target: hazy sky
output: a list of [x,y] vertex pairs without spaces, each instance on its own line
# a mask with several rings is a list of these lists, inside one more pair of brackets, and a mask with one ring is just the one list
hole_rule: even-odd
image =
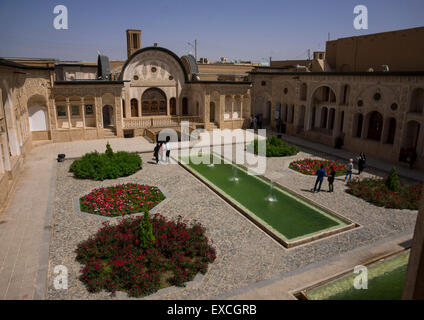
[[[180,56],[195,51],[186,43],[198,40],[198,56],[216,60],[222,56],[232,59],[242,59],[256,61],[267,61],[271,55],[273,60],[284,59],[301,59],[306,57],[306,50],[324,50],[329,31],[331,39],[415,27],[424,26],[424,0],[416,0],[258,0],[254,1],[216,0],[203,1],[181,0],[164,1],[128,0],[113,1],[99,0],[0,0],[0,57],[33,57],[93,61],[97,59],[97,49],[112,59],[126,59],[126,28],[142,29],[142,47],[151,46],[155,41],[160,46],[170,49]],[[366,5],[369,12],[369,29],[360,31],[353,29],[353,8],[360,4]],[[53,10],[56,5],[65,5],[68,9],[69,30],[56,30],[53,26],[54,15]]]

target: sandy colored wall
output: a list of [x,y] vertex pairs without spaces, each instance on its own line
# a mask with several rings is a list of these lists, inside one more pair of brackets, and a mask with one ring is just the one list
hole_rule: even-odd
[[332,69],[336,71],[343,71],[347,72],[354,71],[367,71],[370,67],[377,71],[382,71],[381,65],[385,64],[389,66],[390,71],[413,71],[424,70],[424,60],[421,55],[424,51],[424,27],[381,33],[371,35],[345,38],[327,42],[326,47],[326,58]]

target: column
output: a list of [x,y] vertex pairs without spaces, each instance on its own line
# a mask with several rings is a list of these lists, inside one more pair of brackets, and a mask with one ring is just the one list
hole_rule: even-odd
[[2,146],[4,158],[4,170],[9,171],[11,170],[10,156],[8,144],[7,134],[4,132],[1,133]]
[[124,136],[123,131],[123,123],[122,104],[122,100],[120,95],[118,96],[119,95],[115,96],[115,111],[116,109],[115,116],[115,124],[116,134],[118,137],[122,137]]
[[5,86],[7,90],[6,91],[7,97],[4,106],[5,115],[6,121],[9,140],[10,146],[10,151],[12,156],[20,155],[20,149],[15,121],[16,121],[15,115],[14,114],[13,105],[11,99],[12,96],[10,90]]
[[129,93],[127,90],[125,93],[125,108],[126,118],[130,118],[131,116],[131,103]]
[[231,97],[231,114],[230,119],[233,119],[234,109],[235,100],[235,96],[233,94]]
[[68,122],[69,124],[68,129],[71,129],[72,125],[71,120],[70,103],[69,98],[66,98],[66,102],[67,114]]
[[81,113],[83,121],[83,127],[85,130],[86,125],[85,120],[85,110],[84,97],[81,97],[80,108],[81,106]]
[[94,100],[95,102],[95,108],[96,126],[98,139],[103,137],[103,131],[102,127],[103,127],[102,123],[102,119],[101,114],[102,116],[101,108],[101,104],[100,97],[96,96]]
[[206,95],[205,96],[204,103],[204,107],[203,122],[205,123],[209,123],[210,121],[210,111],[211,113],[210,106],[210,95],[208,94]]
[[141,117],[142,115],[142,110],[141,105],[142,101],[140,98],[140,101],[137,97],[138,111],[138,117]]

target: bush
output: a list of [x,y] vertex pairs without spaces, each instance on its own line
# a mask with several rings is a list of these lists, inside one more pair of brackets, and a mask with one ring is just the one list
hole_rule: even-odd
[[377,206],[396,209],[403,209],[418,210],[419,206],[420,198],[423,188],[423,184],[421,183],[410,185],[403,184],[399,182],[397,192],[391,190],[387,187],[385,179],[366,178],[361,180],[358,179],[354,179],[348,182],[348,188],[346,192],[360,198]]
[[399,191],[399,180],[397,172],[396,167],[393,167],[389,175],[386,179],[385,184],[388,189],[395,192]]
[[115,153],[108,143],[107,145],[106,153],[101,154],[96,151],[94,152],[85,154],[81,159],[74,161],[70,167],[70,172],[73,172],[75,177],[83,179],[103,180],[108,179],[114,179],[133,174],[142,168],[142,161],[139,155],[121,151]]
[[[291,156],[296,155],[300,151],[298,147],[294,145],[291,145],[276,137],[272,135],[272,137],[266,139],[266,157],[280,157]],[[258,139],[253,140],[253,148],[254,154],[258,155]],[[248,148],[252,149],[252,143]]]
[[205,235],[205,228],[197,222],[189,226],[179,217],[177,221],[168,221],[158,213],[151,218],[146,216],[150,221],[156,241],[146,248],[142,248],[139,233],[140,224],[145,217],[141,217],[122,219],[118,225],[111,225],[107,223],[93,236],[79,244],[76,251],[76,260],[84,265],[80,279],[90,292],[98,292],[104,290],[111,292],[124,291],[133,297],[138,297],[153,293],[159,289],[172,285],[183,286],[185,282],[193,279],[198,272],[205,274],[209,264],[216,260],[216,252]]

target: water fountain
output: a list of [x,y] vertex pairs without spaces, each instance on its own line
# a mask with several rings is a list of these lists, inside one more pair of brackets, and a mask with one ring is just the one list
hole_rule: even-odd
[[276,202],[277,200],[273,193],[273,189],[274,189],[273,185],[273,181],[270,181],[270,189],[268,197],[267,195],[266,201],[271,202]]
[[233,174],[231,179],[230,180],[234,182],[238,182],[239,180],[239,178],[237,176],[237,171],[238,171],[236,167],[234,166],[232,166],[232,172]]

